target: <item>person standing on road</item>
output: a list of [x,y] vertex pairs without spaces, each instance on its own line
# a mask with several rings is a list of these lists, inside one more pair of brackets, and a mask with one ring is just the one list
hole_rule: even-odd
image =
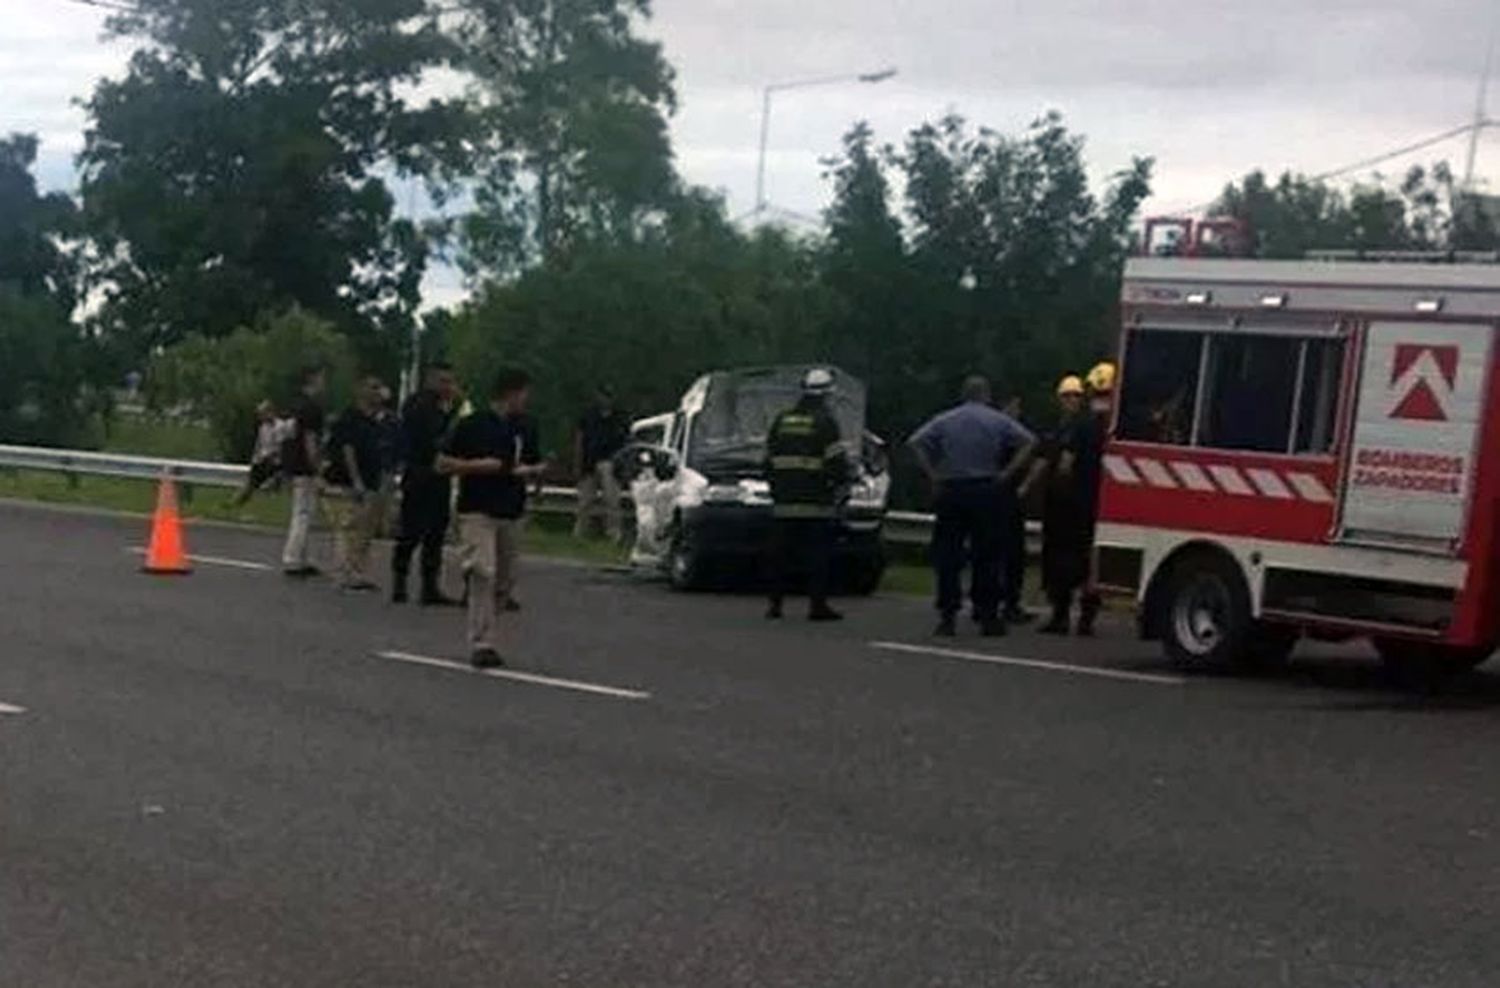
[[[1004,619],[1009,624],[1028,624],[1035,616],[1024,608],[1023,599],[1027,562],[1026,531],[1026,512],[1019,493],[1023,476],[1016,474],[1001,489],[1000,519],[1003,526],[1000,537],[1002,565],[1002,606]],[[1013,394],[1001,407],[1002,412],[1024,427],[1022,397]]]
[[[1053,611],[1050,621],[1039,629],[1043,634],[1069,635],[1073,599],[1087,581],[1098,483],[1098,440],[1094,423],[1085,405],[1085,387],[1080,377],[1069,375],[1058,384],[1057,392],[1062,418],[1057,428],[1049,437],[1044,455],[1027,481],[1026,490],[1043,483],[1044,501],[1043,582]],[[1092,615],[1087,615],[1087,623],[1080,622],[1080,634],[1092,634]]]
[[828,604],[833,547],[839,506],[850,477],[850,464],[839,426],[827,404],[835,384],[832,372],[816,368],[805,374],[800,402],[777,417],[768,432],[767,453],[773,509],[773,519],[767,554],[767,576],[770,598],[768,619],[782,618],[784,597],[791,588],[793,571],[799,561],[806,570],[810,620],[817,622],[840,621],[843,617]]
[[597,388],[594,405],[581,417],[576,429],[574,444],[574,465],[577,482],[577,514],[573,537],[581,539],[590,534],[596,517],[602,513],[605,533],[615,545],[623,544],[624,536],[619,484],[615,474],[614,458],[629,441],[628,417],[616,407],[612,389],[608,385]]
[[425,606],[459,606],[459,602],[443,594],[441,583],[444,546],[451,520],[452,488],[449,478],[437,470],[437,460],[455,419],[459,394],[457,378],[450,364],[436,361],[425,368],[422,389],[409,398],[401,415],[398,456],[402,463],[399,533],[393,553],[392,602],[399,604],[407,603],[409,577],[413,556],[421,549],[421,581],[420,602]]
[[1088,637],[1093,635],[1097,618],[1102,608],[1102,599],[1096,585],[1096,556],[1094,550],[1098,519],[1104,447],[1112,425],[1117,368],[1113,362],[1105,361],[1095,366],[1086,378],[1092,435],[1086,450],[1088,458],[1082,464],[1082,475],[1085,488],[1084,495],[1087,507],[1086,550],[1087,573],[1080,604],[1079,634]]
[[360,383],[354,403],[336,419],[331,429],[325,475],[335,529],[335,557],[340,589],[352,592],[368,592],[378,588],[368,577],[369,548],[377,526],[383,480],[382,428],[378,418],[381,407],[383,384],[371,376]]
[[325,419],[322,397],[326,388],[326,371],[321,367],[309,367],[302,372],[300,394],[291,408],[293,426],[283,448],[282,457],[283,468],[291,483],[291,507],[288,533],[282,556],[283,570],[286,576],[304,578],[318,575],[319,571],[309,560],[309,541],[311,528],[318,504],[318,478],[321,471],[321,445]]
[[988,380],[976,374],[964,381],[961,404],[926,423],[907,441],[933,486],[936,516],[932,549],[937,578],[938,637],[953,637],[956,633],[956,617],[963,603],[962,574],[966,561],[970,562],[973,601],[983,634],[988,637],[1005,636],[1008,627],[1001,613],[1001,543],[1008,524],[1002,491],[1014,482],[1035,451],[1036,437],[1019,422],[991,406],[992,392]]
[[278,417],[274,404],[267,398],[256,406],[257,426],[256,439],[246,484],[236,495],[232,503],[233,507],[242,507],[255,494],[281,473],[282,443],[288,434],[287,428]]
[[439,471],[459,478],[458,513],[467,584],[467,638],[472,665],[481,670],[505,665],[497,648],[499,616],[515,585],[520,521],[525,511],[528,481],[541,476],[545,468],[525,413],[530,397],[530,377],[523,371],[508,368],[497,375],[488,408],[480,409],[458,423],[437,462]]

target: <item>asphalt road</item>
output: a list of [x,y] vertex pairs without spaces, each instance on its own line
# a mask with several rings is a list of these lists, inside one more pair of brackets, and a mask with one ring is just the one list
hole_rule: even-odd
[[138,574],[139,522],[0,506],[0,986],[861,986],[1493,986],[1500,971],[1500,680],[1481,674],[1436,697],[1386,689],[1370,661],[1342,650],[1314,651],[1280,679],[1180,678],[1122,630],[1101,643],[960,640],[953,656],[875,647],[874,642],[929,649],[927,608],[902,598],[851,602],[846,626],[768,625],[747,597],[681,597],[614,573],[529,562],[511,650],[520,669],[565,682],[491,678],[431,663],[462,656],[458,615],[402,609],[233,564],[274,562],[276,541],[250,532],[192,530],[190,548],[220,560],[180,580]]

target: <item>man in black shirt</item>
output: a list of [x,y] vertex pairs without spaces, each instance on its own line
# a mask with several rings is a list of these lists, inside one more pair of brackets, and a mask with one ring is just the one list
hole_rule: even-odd
[[606,531],[610,540],[617,544],[624,542],[619,483],[615,475],[613,458],[629,441],[628,417],[615,407],[613,392],[608,386],[600,386],[596,392],[595,405],[580,418],[575,437],[574,461],[578,502],[574,536],[581,539],[588,534],[602,505]]
[[283,468],[290,480],[292,502],[288,532],[282,559],[284,572],[291,577],[311,577],[319,572],[309,561],[309,536],[318,500],[317,479],[321,469],[321,444],[324,425],[324,413],[321,401],[326,384],[326,374],[322,367],[309,367],[302,372],[300,394],[290,409],[294,427],[282,450]]
[[514,588],[520,524],[525,509],[528,482],[544,473],[535,428],[525,416],[531,381],[524,371],[508,369],[498,373],[489,406],[459,421],[437,462],[440,472],[459,477],[458,515],[465,569],[469,580],[467,633],[472,665],[481,669],[504,665],[496,648],[498,619]]
[[360,383],[354,404],[339,416],[331,430],[325,479],[328,484],[335,531],[335,555],[340,586],[347,591],[363,592],[378,588],[367,576],[369,548],[379,521],[380,493],[383,483],[382,427],[378,419],[382,398],[382,383],[371,376]]
[[458,602],[444,595],[440,586],[444,543],[449,526],[452,493],[449,478],[437,470],[437,460],[453,422],[460,392],[452,366],[435,362],[425,369],[423,387],[407,401],[400,423],[399,458],[404,465],[399,536],[393,554],[393,602],[405,603],[412,559],[419,545],[421,549],[421,603],[428,606],[456,606]]

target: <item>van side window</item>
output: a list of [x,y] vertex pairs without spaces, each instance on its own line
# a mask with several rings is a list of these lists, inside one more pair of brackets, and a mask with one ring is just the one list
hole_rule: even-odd
[[1205,335],[1193,332],[1137,330],[1130,333],[1125,360],[1125,379],[1121,400],[1119,434],[1122,439],[1145,442],[1184,445],[1192,442],[1194,413]]

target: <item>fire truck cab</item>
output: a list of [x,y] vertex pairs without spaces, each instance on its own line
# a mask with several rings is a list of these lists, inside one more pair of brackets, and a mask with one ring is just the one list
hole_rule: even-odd
[[1162,640],[1171,659],[1186,666],[1261,665],[1285,659],[1300,637],[1370,638],[1385,661],[1406,672],[1470,668],[1488,659],[1500,639],[1500,381],[1494,373],[1496,328],[1500,325],[1500,266],[1247,261],[1141,258],[1127,262],[1122,303],[1121,383],[1102,471],[1097,567],[1100,586],[1134,595],[1144,635]]

